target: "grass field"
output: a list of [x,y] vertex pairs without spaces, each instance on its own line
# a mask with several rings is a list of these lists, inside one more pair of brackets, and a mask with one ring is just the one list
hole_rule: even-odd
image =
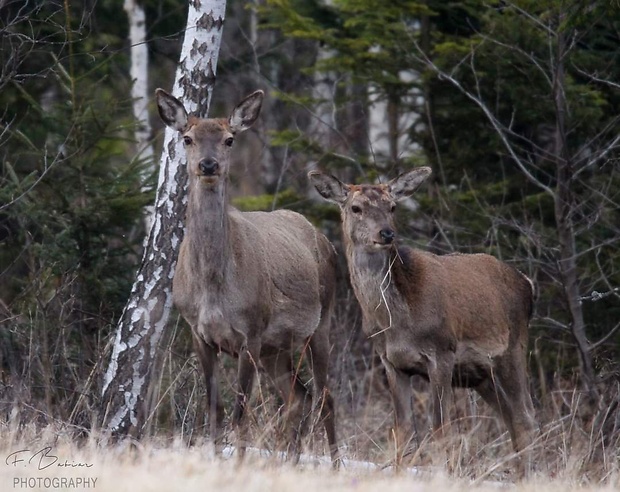
[[[2,459],[0,478],[0,490],[91,490],[117,492],[162,491],[242,491],[247,492],[322,491],[389,491],[428,492],[473,490],[477,491],[495,491],[504,489],[528,492],[615,491],[620,489],[620,477],[617,472],[598,483],[569,475],[552,479],[544,474],[540,474],[525,482],[516,484],[485,479],[476,481],[448,476],[444,471],[425,469],[415,473],[408,469],[397,473],[390,469],[365,469],[362,462],[347,463],[337,472],[324,464],[306,463],[294,466],[278,459],[251,454],[241,463],[234,457],[227,459],[221,456],[214,456],[209,446],[203,445],[188,447],[179,440],[141,444],[131,449],[124,447],[101,447],[92,440],[86,440],[79,446],[50,428],[41,432],[19,432],[20,438],[4,424],[0,438],[0,455]],[[30,433],[30,439],[23,438]]]
[[[70,446],[62,445],[48,451],[43,447],[20,453],[19,458],[30,459],[35,453],[39,453],[31,463],[3,464],[0,480],[0,490],[72,490],[93,489],[101,491],[222,491],[267,492],[320,490],[324,492],[330,490],[430,492],[468,490],[484,491],[505,488],[518,491],[557,491],[560,487],[563,492],[592,490],[605,491],[619,490],[620,481],[601,486],[539,479],[513,486],[482,482],[477,484],[462,480],[452,479],[442,474],[416,476],[406,473],[351,470],[346,469],[335,472],[322,467],[302,466],[295,467],[266,460],[248,460],[241,465],[234,459],[226,460],[210,457],[205,448],[194,449],[154,448],[143,449],[135,455],[110,449],[78,450]],[[58,457],[60,463],[69,463],[69,468],[57,466],[58,462],[39,471],[40,463],[46,466],[52,462],[51,456]],[[12,448],[3,452],[3,458],[14,452]]]
[[[26,404],[16,405],[0,415],[0,492],[16,490],[183,491],[259,491],[274,492],[294,490],[414,491],[510,490],[531,492],[620,491],[620,417],[617,386],[611,384],[604,396],[609,403],[589,408],[574,390],[560,388],[547,394],[537,408],[539,431],[532,448],[536,473],[527,481],[515,484],[515,459],[506,429],[499,418],[471,392],[457,390],[452,418],[454,434],[447,442],[436,442],[428,437],[428,428],[421,428],[421,441],[415,445],[406,465],[409,471],[394,472],[390,467],[394,453],[389,439],[392,422],[392,410],[387,391],[380,381],[367,380],[359,383],[365,389],[338,393],[338,432],[345,465],[335,473],[325,461],[318,466],[315,459],[307,459],[297,466],[265,454],[250,453],[242,463],[231,453],[215,456],[205,439],[204,419],[200,416],[201,398],[186,397],[182,392],[192,388],[192,394],[200,394],[203,388],[198,382],[165,392],[170,402],[159,409],[178,408],[188,425],[158,425],[149,437],[132,447],[103,445],[96,439],[96,419],[88,426],[76,426]],[[253,404],[248,411],[252,446],[276,451],[286,444],[277,417],[277,404],[268,388],[261,385],[259,376]],[[302,448],[306,456],[324,456],[327,452],[322,426],[314,423]],[[415,390],[419,420],[423,425],[429,414],[427,392]],[[235,444],[234,434],[227,434],[228,443]]]
[[[573,380],[542,378],[533,386],[538,432],[531,448],[536,472],[530,480],[515,485],[515,459],[506,427],[499,417],[473,392],[457,389],[451,414],[453,433],[446,442],[439,443],[430,438],[430,401],[425,381],[412,380],[417,439],[405,466],[418,470],[417,474],[387,470],[394,457],[391,429],[393,422],[392,402],[380,366],[370,357],[335,357],[331,388],[336,401],[337,429],[342,454],[349,462],[335,473],[327,466],[315,466],[312,459],[296,467],[273,458],[250,456],[241,465],[236,458],[214,457],[204,442],[207,431],[204,409],[207,401],[202,375],[190,350],[178,342],[164,348],[165,360],[156,385],[156,404],[150,417],[147,437],[132,449],[101,445],[96,438],[100,419],[97,402],[99,376],[82,383],[77,377],[63,380],[62,388],[76,388],[84,398],[43,397],[55,394],[56,387],[42,378],[23,379],[9,375],[0,381],[0,492],[13,490],[208,491],[235,490],[276,492],[294,490],[418,491],[501,490],[556,492],[620,490],[620,384],[612,378],[602,387],[599,401],[588,401]],[[279,420],[280,403],[269,383],[259,373],[247,415],[252,447],[277,451],[287,444]],[[222,396],[227,412],[231,411],[235,394],[236,364],[224,358],[220,372]],[[302,451],[312,456],[324,456],[327,452],[322,426],[313,421]],[[30,374],[46,374],[33,354]],[[360,354],[346,340],[337,353]],[[228,444],[235,444],[235,436],[228,425],[226,436]]]

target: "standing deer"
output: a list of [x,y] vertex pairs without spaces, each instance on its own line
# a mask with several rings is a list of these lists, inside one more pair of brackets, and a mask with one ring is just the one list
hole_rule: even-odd
[[386,184],[374,185],[347,185],[332,176],[313,171],[308,176],[320,195],[340,206],[345,247],[352,285],[362,310],[364,333],[371,338],[385,368],[394,406],[397,461],[401,460],[406,446],[413,434],[413,414],[410,375],[420,375],[430,382],[433,430],[440,436],[449,430],[449,412],[452,396],[452,386],[473,388],[500,414],[509,430],[514,449],[518,452],[525,451],[532,439],[534,430],[533,407],[528,388],[526,357],[528,326],[533,307],[533,285],[529,279],[514,268],[486,254],[452,254],[440,256],[399,245],[393,217],[397,201],[411,195],[431,173],[431,168],[422,167],[403,174]]
[[238,358],[238,388],[231,421],[238,432],[240,456],[245,454],[245,426],[241,424],[259,362],[272,379],[284,403],[290,434],[289,448],[298,458],[300,440],[307,425],[310,411],[308,403],[310,395],[293,370],[293,352],[299,351],[308,355],[313,375],[315,407],[320,407],[333,464],[338,458],[333,401],[327,387],[330,318],[335,288],[335,251],[330,242],[301,215],[287,210],[268,212],[240,212],[228,203],[230,155],[235,136],[249,128],[258,118],[263,99],[263,91],[256,91],[238,104],[227,119],[202,119],[189,115],[180,101],[161,89],[156,89],[156,96],[159,114],[166,125],[180,132],[185,145],[189,186],[185,236],[181,245],[173,283],[173,301],[191,327],[194,348],[204,370],[211,434],[217,443],[221,440],[223,409],[218,393],[217,360],[220,352]]

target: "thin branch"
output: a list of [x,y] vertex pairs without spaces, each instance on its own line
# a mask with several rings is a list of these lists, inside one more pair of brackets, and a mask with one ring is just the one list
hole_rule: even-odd
[[512,8],[518,13],[529,20],[535,25],[544,31],[550,36],[554,36],[557,34],[552,29],[543,23],[533,15],[514,4],[515,3],[507,2],[505,3]]
[[591,351],[597,348],[607,342],[620,328],[620,322],[619,322],[602,338],[596,342],[592,343],[591,341],[590,345],[590,349]]
[[496,45],[515,52],[523,56],[537,68],[540,73],[548,83],[551,88],[552,82],[547,72],[536,57],[532,53],[528,53],[522,49],[517,46],[513,45],[509,45],[492,38],[478,31],[478,36],[479,36],[486,41],[492,43]]
[[517,154],[507,137],[504,125],[498,121],[496,117],[480,97],[473,94],[463,87],[461,83],[452,76],[443,71],[432,62],[421,49],[416,40],[412,39],[414,45],[420,56],[416,56],[417,59],[435,72],[440,79],[449,81],[454,86],[464,95],[478,106],[482,110],[500,138],[505,148],[526,178],[553,198],[555,197],[555,192],[549,187],[533,176],[529,169],[525,165],[522,160]]
[[50,165],[47,164],[47,149],[45,149],[44,162],[44,169],[40,176],[24,191],[19,195],[15,198],[8,202],[0,206],[0,212],[12,206],[23,198],[27,195],[39,184],[52,168],[55,163],[59,161],[62,154],[60,151]]
[[620,89],[620,83],[613,82],[610,80],[600,78],[597,76],[589,73],[583,70],[572,64],[573,67],[577,72],[593,81],[600,83],[605,84],[617,89]]

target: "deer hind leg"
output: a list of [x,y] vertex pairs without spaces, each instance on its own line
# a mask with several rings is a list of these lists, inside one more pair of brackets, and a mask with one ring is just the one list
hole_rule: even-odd
[[394,422],[393,435],[395,447],[395,458],[396,466],[401,466],[408,449],[415,437],[412,398],[413,394],[409,375],[397,369],[386,359],[382,356],[382,361],[385,369],[394,409]]
[[261,361],[262,365],[274,384],[283,403],[284,426],[289,434],[288,438],[287,449],[295,462],[299,459],[301,448],[301,439],[305,433],[311,408],[311,396],[297,375],[297,371],[293,371],[291,354],[284,351],[276,351],[262,356]]
[[515,452],[520,454],[518,465],[518,476],[523,477],[529,475],[532,469],[531,445],[533,440],[535,428],[534,410],[528,386],[524,359],[521,364],[507,359],[499,362],[489,378],[476,389],[482,397],[501,417],[508,429]]
[[216,350],[205,342],[200,335],[198,335],[192,330],[193,345],[203,370],[206,386],[207,411],[208,419],[208,429],[210,437],[216,446],[220,446],[222,439],[223,420],[224,414],[222,404],[219,396],[217,372],[218,368],[217,364],[218,358]]
[[260,346],[256,344],[252,344],[240,352],[238,360],[238,386],[232,418],[232,422],[237,432],[239,458],[243,459],[246,449],[248,441],[247,435],[248,431],[246,419],[244,419],[247,404],[249,403],[253,384],[255,376],[258,370],[258,366],[260,350]]
[[329,356],[329,341],[327,335],[319,329],[310,340],[310,345],[309,358],[311,365],[313,375],[314,387],[314,397],[313,406],[318,408],[320,412],[320,416],[324,426],[328,442],[333,468],[339,467],[340,458],[336,433],[336,419],[334,402],[327,385]]

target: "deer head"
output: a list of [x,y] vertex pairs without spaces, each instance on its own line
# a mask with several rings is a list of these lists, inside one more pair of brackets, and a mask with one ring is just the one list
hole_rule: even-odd
[[309,178],[321,196],[330,201],[340,206],[343,223],[343,231],[346,238],[355,246],[359,246],[370,252],[391,248],[397,239],[394,221],[394,212],[396,208],[396,202],[411,195],[427,178],[431,173],[431,169],[427,167],[420,167],[399,176],[386,184],[372,185],[360,185],[344,184],[333,176],[314,171],[309,173]]
[[183,138],[187,156],[188,171],[191,182],[195,181],[207,187],[214,187],[219,183],[225,181],[229,173],[230,159],[230,150],[233,145],[236,134],[244,131],[251,127],[259,115],[264,95],[263,91],[256,91],[248,96],[238,104],[227,119],[202,119],[189,114],[179,100],[161,89],[156,89],[156,96],[157,104],[160,116],[166,125],[180,132]]

